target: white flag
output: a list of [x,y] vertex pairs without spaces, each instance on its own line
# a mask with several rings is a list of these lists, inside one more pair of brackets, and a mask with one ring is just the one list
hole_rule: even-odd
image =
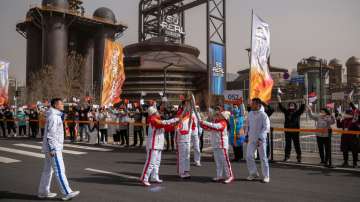
[[268,62],[270,55],[270,28],[268,24],[259,17],[253,13],[252,20],[253,18],[252,29],[252,35],[251,42],[252,40],[251,49],[251,59],[250,82],[250,89],[249,91],[250,95],[250,99],[259,98],[265,102],[271,101],[271,96],[273,84],[269,69]]

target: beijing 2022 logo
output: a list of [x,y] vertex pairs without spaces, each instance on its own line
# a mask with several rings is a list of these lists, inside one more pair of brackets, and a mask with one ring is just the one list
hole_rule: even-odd
[[212,68],[213,72],[213,76],[220,77],[224,77],[224,71],[223,66],[221,62],[216,62],[215,67]]

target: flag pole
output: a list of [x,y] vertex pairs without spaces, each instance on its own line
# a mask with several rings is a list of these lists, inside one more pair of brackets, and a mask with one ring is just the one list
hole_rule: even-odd
[[[251,13],[251,29],[250,44],[250,48],[248,56],[249,58],[249,91],[248,91],[249,93],[248,102],[250,101],[251,97],[251,70],[252,70],[251,66],[252,50],[253,47],[252,46],[253,40],[252,42],[253,38],[253,22],[254,12],[252,8]],[[251,103],[247,103],[249,104]]]

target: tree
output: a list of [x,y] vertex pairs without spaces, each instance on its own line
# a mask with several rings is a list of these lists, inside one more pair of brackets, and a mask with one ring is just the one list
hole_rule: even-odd
[[68,98],[69,99],[72,97],[80,97],[84,95],[83,89],[80,88],[84,85],[82,85],[82,81],[85,81],[83,80],[81,71],[86,62],[84,57],[80,54],[74,51],[72,51],[68,54],[67,59],[67,64],[65,70],[65,74],[64,93],[64,97]]
[[33,103],[37,102],[35,101],[40,101],[44,99],[49,99],[53,97],[60,96],[58,95],[60,88],[59,86],[55,84],[54,79],[54,71],[52,66],[50,65],[44,65],[44,67],[40,70],[34,73],[32,73],[31,72],[29,85],[27,89],[27,101]]

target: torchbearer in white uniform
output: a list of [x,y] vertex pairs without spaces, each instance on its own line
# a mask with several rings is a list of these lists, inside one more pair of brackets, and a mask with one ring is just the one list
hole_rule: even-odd
[[193,144],[194,156],[194,165],[198,167],[202,166],[201,165],[201,161],[200,142],[200,137],[199,137],[202,132],[202,128],[200,126],[200,121],[197,117],[201,118],[200,117],[199,108],[200,107],[196,106],[196,111],[193,112],[194,114],[197,113],[197,116],[194,116],[194,121],[192,127],[191,140],[192,146]]
[[258,150],[260,158],[263,178],[264,183],[270,183],[269,165],[267,156],[266,152],[266,148],[267,140],[266,142],[267,134],[270,130],[270,121],[267,115],[264,111],[264,109],[262,105],[262,101],[258,98],[254,98],[251,102],[251,110],[248,115],[246,135],[248,136],[248,143],[246,156],[246,160],[249,173],[250,174],[247,180],[251,181],[259,176],[256,165],[255,160],[255,151]]
[[64,105],[61,99],[57,98],[51,100],[51,108],[48,110],[46,118],[45,133],[43,139],[43,152],[45,153],[45,157],[44,166],[39,187],[38,192],[38,198],[54,198],[58,195],[55,193],[51,193],[50,190],[52,175],[55,169],[55,174],[61,191],[63,195],[62,200],[69,200],[79,195],[80,191],[72,191],[69,185],[67,178],[65,174],[65,168],[62,155],[63,146],[64,138],[64,133],[62,116],[62,112],[64,109]]
[[161,161],[162,150],[164,149],[164,131],[165,133],[164,126],[169,125],[175,124],[180,120],[177,118],[166,120],[161,120],[159,113],[155,107],[151,106],[148,110],[149,118],[148,116],[149,123],[148,134],[146,142],[147,157],[146,160],[140,181],[145,186],[150,186],[149,178],[151,177],[151,181],[157,183],[162,183],[159,177],[159,169]]
[[228,122],[230,118],[231,113],[228,111],[222,111],[221,106],[216,108],[215,122],[200,121],[201,127],[205,130],[210,131],[211,134],[210,139],[213,150],[216,167],[216,177],[212,181],[218,182],[222,182],[226,184],[231,183],[234,179],[231,164],[229,159],[228,150]]
[[183,103],[183,105],[181,109],[180,108],[177,115],[180,117],[180,122],[177,127],[176,130],[176,136],[177,156],[177,171],[181,179],[186,179],[191,177],[190,172],[190,147],[191,137],[193,125],[195,119],[195,115],[191,106],[190,96],[187,96],[186,100]]

